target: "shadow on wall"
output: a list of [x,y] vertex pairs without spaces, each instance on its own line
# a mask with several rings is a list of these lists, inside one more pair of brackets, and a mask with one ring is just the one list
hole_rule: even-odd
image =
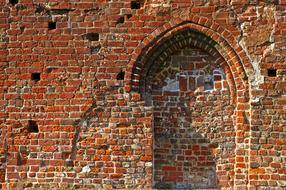
[[163,119],[156,117],[155,121],[154,152],[154,188],[174,188],[178,189],[183,188],[183,189],[200,188],[216,188],[218,185],[216,170],[216,159],[213,153],[214,148],[218,145],[212,143],[199,132],[192,127],[190,127],[191,123],[189,120],[191,116],[191,114],[187,112],[183,112],[189,114],[189,118],[187,118],[178,112],[167,115],[167,113]]
[[157,102],[154,102],[154,178],[154,188],[216,188],[218,184],[216,165],[215,148],[217,148],[217,143],[211,141],[202,129],[191,125],[197,125],[193,123],[192,119],[196,120],[199,119],[192,116],[192,111],[189,106],[190,104],[190,97],[185,97],[175,96],[175,94],[169,95],[164,94],[161,98],[163,105]]

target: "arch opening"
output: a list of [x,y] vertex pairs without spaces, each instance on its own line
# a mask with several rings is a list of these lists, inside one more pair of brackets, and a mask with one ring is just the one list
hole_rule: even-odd
[[138,78],[138,90],[144,99],[146,104],[153,107],[153,160],[154,164],[153,169],[153,183],[155,188],[209,188],[232,187],[234,182],[235,138],[235,113],[236,88],[230,68],[224,58],[216,48],[217,44],[212,39],[197,31],[186,29],[175,33],[154,48],[140,61],[144,61],[144,67],[140,68],[140,72],[133,75]]

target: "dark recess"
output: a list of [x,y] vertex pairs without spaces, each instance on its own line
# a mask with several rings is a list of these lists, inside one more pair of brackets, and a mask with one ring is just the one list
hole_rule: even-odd
[[18,0],[9,0],[9,3],[13,5],[13,6],[17,4],[18,2]]
[[39,81],[40,79],[40,73],[32,73],[31,76],[31,80],[35,81]]
[[117,80],[124,80],[125,72],[121,71],[117,74]]
[[39,132],[37,123],[35,122],[37,121],[29,120],[28,123],[28,132],[33,133],[38,133]]
[[99,34],[97,33],[88,33],[84,35],[83,38],[88,40],[91,41],[99,41]]
[[277,70],[275,69],[268,69],[268,76],[271,77],[276,77],[277,75]]
[[139,1],[131,1],[131,9],[140,9],[141,6]]
[[52,22],[52,21],[48,23],[48,26],[49,30],[57,29],[56,28],[56,22]]

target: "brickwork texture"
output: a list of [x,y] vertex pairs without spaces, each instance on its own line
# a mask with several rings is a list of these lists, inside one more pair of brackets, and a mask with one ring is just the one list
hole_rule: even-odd
[[286,188],[286,0],[278,0],[127,0],[0,0],[0,189],[70,188],[107,188],[122,189],[126,188],[189,189],[230,189],[247,190],[266,189],[281,190]]

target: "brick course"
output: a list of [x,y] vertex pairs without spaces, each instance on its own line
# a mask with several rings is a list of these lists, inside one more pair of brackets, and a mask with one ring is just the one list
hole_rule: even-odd
[[0,179],[0,187],[4,189],[13,188],[59,188],[63,187],[106,188],[196,188],[242,189],[286,189],[285,166],[286,88],[285,65],[285,1],[251,1],[155,0],[137,1],[117,0],[79,1],[65,0],[61,1],[23,0],[16,1],[0,0]]

